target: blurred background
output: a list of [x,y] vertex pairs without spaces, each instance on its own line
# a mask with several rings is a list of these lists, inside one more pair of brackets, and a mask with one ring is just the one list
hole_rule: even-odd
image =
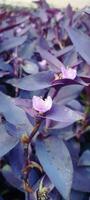
[[[68,4],[71,4],[73,7],[78,8],[82,8],[86,6],[90,6],[90,0],[73,0],[75,1],[69,0],[47,0],[47,2],[56,7],[64,7]],[[5,4],[9,4],[15,6],[26,6],[24,7],[28,6],[26,7],[31,6],[33,6],[32,0],[0,0],[0,4],[5,3]]]

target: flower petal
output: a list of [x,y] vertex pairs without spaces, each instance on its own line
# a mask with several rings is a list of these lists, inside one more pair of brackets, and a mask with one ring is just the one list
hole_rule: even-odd
[[67,75],[69,79],[75,79],[75,78],[77,74],[77,73],[76,69],[72,69],[71,68],[67,69]]
[[52,105],[52,99],[49,95],[46,100],[45,98],[45,104],[47,111],[51,109]]
[[66,70],[63,66],[61,69],[62,75],[63,78],[74,79],[75,79],[75,78],[77,74],[77,70],[75,69],[67,68]]
[[51,109],[52,105],[52,100],[50,96],[48,96],[44,101],[41,97],[35,96],[33,96],[32,103],[33,103],[33,107],[36,111],[44,113]]

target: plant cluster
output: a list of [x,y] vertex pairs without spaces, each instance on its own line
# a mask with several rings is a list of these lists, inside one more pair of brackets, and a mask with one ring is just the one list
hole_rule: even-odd
[[90,137],[89,133],[90,127],[90,8],[86,8],[74,11],[70,5],[65,9],[58,9],[50,7],[44,0],[33,2],[37,4],[37,8],[31,10],[23,9],[12,9],[1,7],[0,10],[0,172],[8,183],[25,194],[25,200],[89,200],[90,184]]

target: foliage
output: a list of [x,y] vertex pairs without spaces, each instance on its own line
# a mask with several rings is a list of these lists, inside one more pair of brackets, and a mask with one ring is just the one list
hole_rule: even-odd
[[[49,7],[45,0],[39,0],[35,9],[31,10],[21,9],[15,9],[17,10],[1,7],[0,10],[0,48],[0,172],[8,183],[25,194],[25,200],[77,200],[89,200],[90,186],[90,138],[89,134],[90,112],[90,8],[74,11],[70,5],[64,10]],[[4,198],[3,193],[0,199]]]

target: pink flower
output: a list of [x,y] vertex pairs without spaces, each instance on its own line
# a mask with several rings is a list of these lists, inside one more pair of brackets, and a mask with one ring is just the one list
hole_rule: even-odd
[[61,67],[62,77],[62,78],[73,79],[71,80],[75,79],[75,78],[77,74],[77,70],[76,69],[68,68]]
[[39,63],[42,67],[46,65],[47,63],[47,61],[45,60],[40,61]]
[[37,111],[41,113],[44,113],[51,109],[52,105],[52,99],[49,95],[44,101],[41,97],[35,96],[33,96],[32,100],[33,108]]

